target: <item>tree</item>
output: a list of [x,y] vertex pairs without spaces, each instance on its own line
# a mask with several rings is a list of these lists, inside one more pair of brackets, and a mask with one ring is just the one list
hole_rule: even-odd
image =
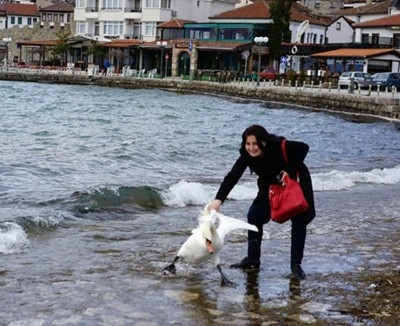
[[290,13],[291,7],[295,0],[269,0],[269,5],[272,22],[269,35],[269,45],[271,56],[273,59],[279,62],[282,54],[282,42],[290,42],[291,38],[291,33],[289,28],[290,24]]
[[56,34],[58,38],[57,40],[57,44],[54,46],[52,51],[53,55],[57,56],[57,54],[60,58],[61,64],[61,66],[64,66],[64,62],[68,61],[66,59],[67,53],[70,48],[70,44],[67,42],[71,34],[70,30],[68,30],[60,29]]
[[97,40],[91,40],[90,43],[91,43],[90,45],[85,52],[87,56],[93,55],[93,62],[91,63],[98,64],[99,58],[104,55],[106,51],[105,50],[99,43]]

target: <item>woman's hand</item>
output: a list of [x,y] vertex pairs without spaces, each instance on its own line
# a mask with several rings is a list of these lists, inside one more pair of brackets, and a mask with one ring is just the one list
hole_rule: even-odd
[[207,207],[207,210],[209,211],[216,210],[214,211],[219,211],[222,204],[221,200],[216,199],[210,203]]
[[290,175],[285,171],[283,169],[280,173],[281,179],[280,178],[279,182],[283,182],[286,177]]

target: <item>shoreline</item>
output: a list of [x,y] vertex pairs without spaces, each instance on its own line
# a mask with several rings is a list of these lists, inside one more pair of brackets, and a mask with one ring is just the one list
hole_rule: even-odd
[[365,122],[384,121],[396,123],[400,123],[400,93],[372,92],[365,90],[358,90],[351,94],[346,90],[324,88],[320,86],[295,87],[276,85],[272,82],[261,82],[259,87],[255,82],[238,82],[224,83],[166,78],[162,79],[115,76],[89,76],[85,73],[81,75],[76,74],[54,73],[42,72],[30,73],[15,71],[0,71],[0,81],[17,81],[58,84],[83,85],[94,85],[106,87],[117,87],[131,89],[156,88],[174,92],[198,93],[213,96],[218,96],[240,101],[260,101],[270,108],[279,108],[288,107],[296,109],[308,109],[346,116],[357,122]]

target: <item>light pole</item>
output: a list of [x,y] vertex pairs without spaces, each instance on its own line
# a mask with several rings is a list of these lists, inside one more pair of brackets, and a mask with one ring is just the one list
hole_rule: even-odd
[[269,38],[265,36],[266,37],[255,37],[254,40],[255,44],[258,45],[258,65],[257,82],[257,86],[261,85],[260,84],[260,78],[261,60],[261,48],[262,46],[267,44],[269,40]]
[[156,45],[161,48],[161,54],[160,71],[160,78],[163,78],[163,70],[164,54],[164,48],[169,44],[165,41],[162,42],[158,41],[157,40]]
[[9,68],[9,45],[12,41],[12,38],[10,37],[4,37],[2,40],[2,41],[6,46],[6,69],[8,72]]

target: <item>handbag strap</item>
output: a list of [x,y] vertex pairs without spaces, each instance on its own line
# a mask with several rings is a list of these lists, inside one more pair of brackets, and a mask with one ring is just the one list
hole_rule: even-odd
[[[286,150],[286,139],[283,139],[281,143],[281,147],[284,160],[287,165],[289,164],[289,162]],[[296,178],[299,183],[300,180],[299,173],[300,172],[296,171]]]
[[286,164],[290,164],[289,163],[286,151],[286,139],[283,139],[281,143],[281,147],[284,160]]

